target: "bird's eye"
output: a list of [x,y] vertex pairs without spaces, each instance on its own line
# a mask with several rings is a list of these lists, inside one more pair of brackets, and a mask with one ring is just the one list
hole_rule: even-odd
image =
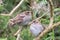
[[28,11],[27,13],[29,13]]
[[48,4],[45,5],[48,6]]
[[24,13],[27,15],[29,15],[29,12]]
[[34,19],[33,23],[37,22],[35,21]]

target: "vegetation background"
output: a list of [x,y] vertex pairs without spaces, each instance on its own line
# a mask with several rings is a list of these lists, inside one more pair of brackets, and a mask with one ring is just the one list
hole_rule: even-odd
[[[10,17],[10,16],[2,16],[2,15],[0,15],[0,40],[16,40],[16,37],[11,34],[14,34],[18,30],[18,27],[20,26],[16,25],[15,26],[11,28],[11,32],[8,31],[8,32],[6,30],[8,30],[7,25],[8,25],[9,18],[10,19],[16,16],[16,15],[19,14],[19,13],[27,10],[31,10],[30,5],[31,4],[31,0],[24,0],[24,2],[21,4],[21,6],[19,7],[19,9],[14,12],[14,14]],[[9,14],[11,10],[14,8],[21,0],[0,0],[0,14]],[[55,29],[51,30],[49,33],[46,34],[46,35],[42,38],[42,40],[60,40],[60,26],[55,28]],[[54,23],[59,22],[60,21],[60,0],[53,0],[53,4],[54,4],[54,10],[55,12],[54,12]],[[26,28],[23,29],[21,33],[21,36],[23,40],[33,40],[34,37],[33,36],[32,37],[29,30],[29,26]],[[41,18],[41,23],[47,25],[49,24],[49,16],[48,15],[45,15],[43,18]],[[37,3],[41,3],[41,1],[44,3],[46,2],[46,0],[35,0],[35,2],[37,2]],[[44,13],[47,13],[43,11],[43,13],[40,13],[40,15],[44,14]],[[34,11],[34,15],[36,15],[35,13],[36,13],[36,11]],[[10,35],[8,36],[8,34]],[[57,33],[59,33],[57,34]],[[41,4],[42,5],[42,4]],[[41,10],[40,10],[41,11]],[[34,16],[35,17],[35,16]],[[59,34],[59,35],[58,35]],[[8,37],[7,36],[8,36]]]

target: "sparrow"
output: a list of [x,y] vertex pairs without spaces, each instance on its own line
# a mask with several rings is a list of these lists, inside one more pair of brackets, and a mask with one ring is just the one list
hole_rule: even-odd
[[30,26],[30,31],[36,38],[44,29],[44,28],[41,23],[38,22],[40,21],[33,21],[33,22]]
[[32,12],[30,11],[25,11],[19,14],[17,14],[17,16],[9,20],[9,25],[12,26],[16,24],[23,25],[27,25],[30,21],[32,18]]

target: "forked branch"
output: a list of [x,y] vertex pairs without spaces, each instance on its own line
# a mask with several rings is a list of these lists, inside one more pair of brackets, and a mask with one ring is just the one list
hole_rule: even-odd
[[51,26],[53,25],[53,13],[54,15],[53,7],[54,9],[53,5],[52,0],[46,0],[49,2],[50,8],[50,22],[48,28],[47,28],[35,39],[38,40],[42,38],[40,37],[42,37],[50,30],[55,26]]
[[20,6],[24,1],[25,0],[22,0],[18,3],[20,4],[17,4],[17,6],[13,8],[9,14],[0,14],[0,15],[7,16],[11,16]]
[[52,26],[45,29],[39,36],[40,37],[35,38],[38,40],[40,39],[47,33],[51,30],[55,28],[56,26],[57,28],[59,24],[60,26],[60,22],[58,22],[52,25]]

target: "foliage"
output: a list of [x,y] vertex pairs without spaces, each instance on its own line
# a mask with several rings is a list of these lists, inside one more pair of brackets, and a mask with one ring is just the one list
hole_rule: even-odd
[[1,13],[4,9],[4,6],[2,5],[0,5],[0,11]]
[[7,40],[7,38],[0,38],[0,40]]
[[0,29],[4,29],[8,26],[6,24],[8,23],[9,17],[5,16],[0,16]]
[[[9,37],[4,36],[6,35],[6,30],[5,29],[7,29],[8,22],[10,18],[9,16],[2,16],[0,15],[0,30],[3,30],[3,33],[1,34],[0,35],[2,35],[2,38],[0,38],[0,40],[7,40],[7,38],[8,38],[8,40],[16,40],[16,37],[13,36],[12,34],[14,34],[18,29],[19,26],[16,25],[10,29],[11,31]],[[20,0],[3,0],[3,4],[2,5],[0,5],[0,12],[2,13],[2,12],[4,12],[5,8],[9,13],[19,3]],[[29,30],[29,26],[26,28],[23,29],[21,33],[21,37],[23,38],[23,40],[32,40],[35,37],[31,35]],[[31,10],[29,6],[31,5],[30,5],[28,0],[26,0],[23,3],[17,11],[22,10],[22,11],[25,11],[25,10]],[[49,40],[52,38],[54,40],[55,39],[55,36],[54,36],[55,34],[54,34],[54,30],[52,30],[44,36],[44,37],[42,38],[43,40]],[[49,21],[49,18],[47,17],[46,18],[41,18],[41,22],[42,24],[49,24],[50,21]],[[59,22],[60,21],[60,15],[57,16],[54,16],[54,23]],[[60,11],[60,8],[56,8],[54,10],[56,12],[56,11]],[[36,2],[40,2],[41,0],[36,0]],[[43,0],[43,2],[46,2],[46,0]],[[34,18],[36,14],[35,14],[35,12],[34,12]],[[14,15],[16,15],[16,13],[19,14],[16,12]],[[58,30],[60,32],[60,30]],[[55,15],[55,14],[54,14]],[[7,34],[8,35],[8,34]],[[1,37],[1,36],[0,37]]]

